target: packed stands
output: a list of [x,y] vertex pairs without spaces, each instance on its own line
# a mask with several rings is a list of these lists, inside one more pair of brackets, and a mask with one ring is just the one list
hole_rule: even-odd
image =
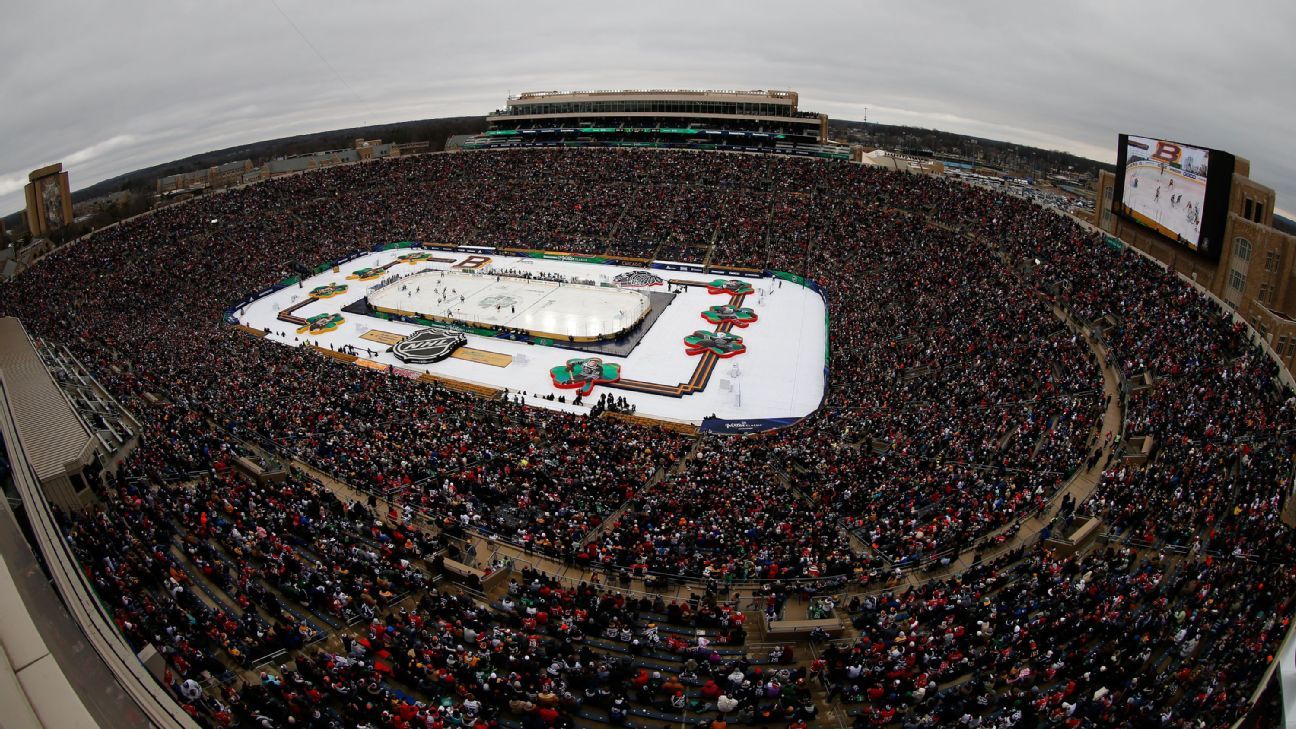
[[[211,726],[660,726],[681,721],[760,726],[821,726],[828,706],[859,726],[1068,727],[1091,725],[1226,726],[1239,716],[1284,631],[1296,591],[1291,530],[1279,519],[1290,485],[1295,405],[1270,358],[1225,311],[1154,261],[1107,245],[1077,223],[1025,201],[955,182],[828,161],[702,152],[534,149],[404,157],[282,178],[168,207],[77,241],[0,290],[0,311],[70,351],[142,422],[144,440],[95,508],[63,516],[66,535],[128,640],[163,652],[178,700]],[[372,371],[251,336],[222,322],[224,307],[287,275],[296,261],[314,264],[395,240],[530,247],[772,268],[811,277],[826,292],[831,322],[830,388],[821,410],[795,427],[754,437],[693,439],[675,432],[490,400]],[[459,556],[479,536],[608,576],[604,585],[519,569],[502,596],[442,586],[444,558]],[[816,657],[750,647],[750,614],[769,619],[808,594],[836,595],[853,627],[841,642],[818,642]],[[1064,527],[1086,514],[1100,518],[1108,530],[1095,551],[1062,557],[1041,541],[1024,542],[963,569],[906,577],[906,569],[943,565],[1037,513]],[[245,441],[298,464],[283,483],[256,484],[230,466]],[[673,605],[607,583],[620,574],[689,582],[699,594]],[[1079,473],[1099,478],[1092,497],[1054,512],[1050,506]],[[1122,435],[1153,438],[1145,467],[1122,459]],[[1112,403],[1102,373],[1152,383]],[[1103,432],[1110,408],[1123,412],[1125,433]],[[360,494],[400,494],[392,506]],[[755,590],[754,609],[731,592]]]

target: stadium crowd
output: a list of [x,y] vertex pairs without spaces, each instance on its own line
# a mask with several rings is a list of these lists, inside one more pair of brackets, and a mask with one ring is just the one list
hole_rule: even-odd
[[[33,333],[66,344],[146,425],[145,441],[95,510],[64,516],[68,537],[129,640],[160,646],[185,705],[209,724],[411,727],[620,723],[660,713],[758,725],[814,723],[814,681],[834,700],[858,701],[856,725],[940,726],[1225,725],[1238,716],[1283,631],[1295,589],[1292,533],[1279,519],[1290,484],[1296,402],[1276,381],[1277,367],[1230,316],[1160,265],[1105,243],[1075,223],[1022,200],[952,181],[814,160],[707,153],[577,149],[480,152],[402,158],[271,180],[162,209],[77,241],[0,290],[0,313],[19,316]],[[305,347],[282,347],[222,323],[224,309],[294,270],[401,239],[697,260],[715,243],[712,262],[801,273],[823,289],[831,313],[831,387],[818,413],[781,433],[694,443],[671,431],[493,401],[346,365]],[[742,620],[714,589],[694,606],[627,605],[625,596],[528,574],[495,606],[437,589],[434,554],[473,530],[581,564],[726,582],[832,578],[871,590],[850,605],[857,636],[828,648],[821,662],[763,673],[734,644]],[[1119,544],[1075,559],[1054,554],[1042,543],[905,592],[876,592],[878,575],[954,553],[1044,508],[1098,447],[1107,400],[1091,337],[1130,390],[1117,453],[1102,464],[1101,484],[1077,512],[1102,518]],[[390,495],[432,519],[428,532],[383,517],[295,471],[281,484],[255,484],[230,468],[238,437],[307,463],[361,490]],[[282,649],[295,667],[263,670],[259,682],[193,691],[202,674],[249,668]],[[1146,466],[1119,457],[1135,436],[1151,442]],[[658,630],[657,622],[700,625],[714,638]]]

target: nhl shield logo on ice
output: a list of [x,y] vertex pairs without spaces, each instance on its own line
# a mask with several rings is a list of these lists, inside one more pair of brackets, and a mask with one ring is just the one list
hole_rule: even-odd
[[392,347],[393,354],[405,363],[430,363],[439,361],[449,356],[457,349],[466,343],[466,335],[444,327],[430,327],[421,330],[406,338]]

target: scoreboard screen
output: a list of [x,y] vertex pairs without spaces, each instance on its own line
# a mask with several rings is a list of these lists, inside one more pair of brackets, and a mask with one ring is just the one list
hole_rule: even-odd
[[1117,184],[1113,207],[1116,212],[1189,249],[1211,257],[1218,257],[1228,208],[1228,198],[1235,158],[1227,152],[1152,137],[1121,135],[1119,141]]

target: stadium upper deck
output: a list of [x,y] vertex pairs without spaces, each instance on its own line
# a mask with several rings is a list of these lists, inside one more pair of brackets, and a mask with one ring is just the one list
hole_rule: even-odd
[[548,91],[523,93],[509,98],[505,108],[488,114],[488,131],[463,143],[463,148],[578,145],[646,146],[774,152],[812,156],[847,156],[847,152],[830,144],[827,139],[827,115],[799,110],[796,91],[625,90],[568,92]]

